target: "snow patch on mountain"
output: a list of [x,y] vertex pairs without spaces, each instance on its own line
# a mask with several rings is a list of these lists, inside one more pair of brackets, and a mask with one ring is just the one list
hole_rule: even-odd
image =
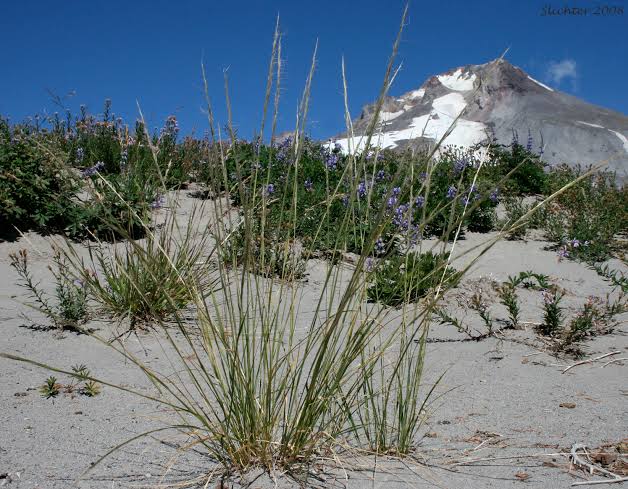
[[474,89],[474,83],[476,79],[476,75],[471,73],[463,73],[462,69],[458,68],[452,75],[441,75],[437,76],[440,83],[448,89],[458,91],[468,91]]
[[622,141],[623,145],[625,151],[628,152],[628,138],[627,138],[622,134],[616,131],[610,130],[609,128],[609,131],[613,133]]
[[[450,93],[434,100],[430,113],[414,118],[407,128],[395,131],[380,132],[373,135],[370,145],[385,148],[394,148],[398,146],[398,142],[420,137],[429,138],[439,142],[455,121],[455,127],[442,143],[443,147],[451,145],[469,147],[478,143],[486,138],[486,127],[483,123],[456,118],[461,115],[467,105],[464,98],[460,93]],[[363,136],[356,136],[353,140],[345,138],[334,141],[341,146],[344,153],[360,152],[365,148],[367,138]]]
[[400,102],[407,102],[408,100],[417,99],[421,99],[424,97],[425,93],[425,89],[422,88],[420,89],[409,92],[400,98],[395,99]]
[[583,121],[577,121],[578,123],[586,125],[592,127],[596,128],[605,129],[603,126],[591,123],[590,123]]
[[538,85],[552,92],[554,92],[554,90],[548,86],[542,83],[528,75],[527,77],[532,81]]
[[380,117],[380,121],[383,122],[387,122],[392,120],[398,117],[404,113],[404,109],[399,111],[393,112],[381,112]]

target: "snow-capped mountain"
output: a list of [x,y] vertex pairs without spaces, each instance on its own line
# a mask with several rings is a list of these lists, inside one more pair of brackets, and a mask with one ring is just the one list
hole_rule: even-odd
[[[397,97],[386,97],[380,114],[377,132],[371,143],[386,148],[402,148],[412,145],[419,147],[440,139],[458,116],[460,116],[444,144],[468,147],[489,139],[504,144],[511,143],[514,131],[522,145],[526,145],[530,134],[533,140],[533,150],[538,151],[542,143],[544,160],[551,164],[566,163],[573,165],[599,164],[608,160],[608,168],[616,171],[622,179],[628,175],[628,117],[620,113],[590,104],[568,94],[555,90],[532,78],[519,68],[500,58],[482,65],[467,65],[430,78],[418,89]],[[364,135],[374,115],[375,104],[364,106],[361,116],[353,122],[355,139],[349,140],[345,134],[335,139],[346,151],[360,149],[365,142]]]

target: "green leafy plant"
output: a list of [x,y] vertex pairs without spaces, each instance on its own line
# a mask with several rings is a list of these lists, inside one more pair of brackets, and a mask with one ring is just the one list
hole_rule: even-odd
[[503,200],[506,215],[502,224],[505,227],[510,227],[513,229],[506,234],[507,239],[514,240],[522,239],[525,237],[529,224],[529,220],[523,220],[524,216],[532,209],[533,205],[526,205],[522,197],[509,196]]
[[471,297],[469,303],[469,307],[473,310],[477,312],[484,323],[487,329],[488,334],[491,335],[493,332],[493,323],[494,321],[491,315],[489,305],[483,296],[481,290],[477,290]]
[[40,391],[41,395],[47,399],[56,397],[59,394],[62,387],[57,381],[57,379],[53,376],[49,376],[46,380],[44,384],[40,387]]
[[509,320],[512,327],[515,328],[518,326],[520,309],[516,292],[516,288],[511,277],[509,281],[500,285],[497,290],[501,302],[507,309],[509,313]]
[[91,379],[91,374],[88,368],[83,364],[77,365],[71,367],[72,372],[73,372],[77,379],[78,379],[84,383],[79,390],[80,393],[88,397],[93,397],[101,393],[100,385],[95,381]]
[[40,287],[29,270],[28,259],[28,253],[25,248],[16,253],[10,254],[10,264],[17,272],[21,280],[19,285],[26,289],[35,302],[33,306],[47,317],[55,327],[61,330],[67,330],[82,331],[82,325],[88,320],[88,292],[82,280],[73,277],[70,273],[66,259],[59,249],[54,250],[53,259],[55,267],[49,267],[55,279],[56,284],[55,291],[56,303],[52,304],[50,300]]
[[563,294],[557,287],[553,287],[542,292],[544,314],[543,321],[539,327],[539,332],[546,336],[554,336],[561,332],[564,314],[560,304]]
[[548,239],[552,240],[562,257],[593,263],[603,261],[613,255],[614,250],[618,248],[617,239],[618,234],[624,232],[628,225],[628,189],[617,182],[614,174],[609,172],[597,172],[585,171],[579,168],[559,167],[551,173],[550,191],[554,191],[561,186],[564,181],[578,179],[574,184],[558,195],[552,205],[545,207],[545,229]]
[[79,180],[69,167],[63,165],[43,143],[42,138],[34,129],[27,126],[10,126],[6,119],[0,118],[0,238],[10,238],[16,227],[22,231],[33,229],[43,232],[57,232],[64,229],[67,223],[73,220],[76,206],[74,197],[80,185]]
[[448,254],[435,254],[429,251],[422,254],[411,252],[404,256],[393,256],[381,261],[376,267],[371,277],[371,284],[367,291],[367,295],[370,300],[395,307],[408,302],[414,302],[424,297],[439,284],[444,275],[444,282],[449,286],[455,284],[458,279],[457,273],[447,265]]
[[302,279],[305,275],[306,262],[297,243],[287,241],[281,242],[274,239],[261,236],[257,237],[253,243],[247,243],[244,230],[240,228],[234,231],[228,239],[221,259],[229,266],[242,266],[248,271],[259,274],[265,277],[275,277],[289,281]]

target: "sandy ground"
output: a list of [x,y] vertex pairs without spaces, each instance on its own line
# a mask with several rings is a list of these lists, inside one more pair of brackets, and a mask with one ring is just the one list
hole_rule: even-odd
[[[628,361],[603,366],[604,361],[581,365],[564,374],[560,372],[576,360],[548,355],[531,328],[505,332],[503,337],[470,342],[450,327],[434,325],[429,346],[427,384],[446,372],[438,392],[442,395],[433,406],[413,461],[351,456],[321,466],[319,477],[311,477],[305,484],[314,487],[387,488],[415,487],[472,488],[562,488],[591,477],[580,470],[569,471],[568,458],[558,453],[579,442],[594,447],[628,438]],[[37,390],[50,373],[36,367],[0,359],[0,488],[73,488],[77,477],[110,449],[141,432],[158,426],[169,413],[134,396],[105,386],[97,397],[63,394],[54,399],[44,399]],[[51,253],[50,238],[30,234],[16,242],[0,244],[0,319],[2,326],[0,349],[64,368],[85,363],[95,376],[149,393],[150,386],[143,374],[88,336],[30,329],[23,313],[37,321],[38,314],[24,306],[25,292],[16,286],[17,275],[9,265],[8,254],[24,247],[30,250],[33,271],[46,287]],[[178,453],[176,440],[165,433],[154,439],[146,438],[121,449],[84,477],[77,486],[89,488],[158,487],[161,481],[197,480],[200,488],[215,464],[200,452]],[[499,242],[474,266],[456,292],[463,295],[476,281],[491,278],[500,281],[527,269],[545,273],[568,292],[564,304],[572,310],[592,295],[604,297],[612,287],[587,266],[567,261],[558,262],[555,252],[543,250],[547,243],[531,239],[527,241]],[[620,350],[618,357],[628,357],[628,340],[625,321],[611,334],[594,338],[586,343],[586,358]],[[153,336],[146,334],[129,338],[126,345],[151,365],[164,365],[160,347]],[[539,292],[525,292],[522,296],[522,321],[539,322],[541,317]],[[299,484],[287,477],[249,474],[250,487],[294,487]],[[471,248],[488,236],[470,234],[459,245],[458,252]],[[315,287],[321,264],[312,260],[308,265],[311,287]],[[468,311],[463,319],[479,329],[482,325]],[[91,325],[106,335],[112,325],[96,322]],[[507,317],[497,306],[494,310],[496,317]],[[206,487],[224,487],[214,481]],[[560,407],[571,402],[575,407]],[[611,264],[621,269],[621,262]]]

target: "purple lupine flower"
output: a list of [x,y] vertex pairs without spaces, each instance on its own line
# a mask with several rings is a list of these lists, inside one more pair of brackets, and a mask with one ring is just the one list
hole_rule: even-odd
[[80,288],[84,288],[84,283],[82,280],[78,279],[74,279],[73,282],[72,282],[75,287]]
[[569,256],[569,252],[566,246],[561,246],[563,247],[560,247],[557,253],[559,258],[559,261],[565,258],[568,258]]
[[343,205],[343,206],[347,207],[349,203],[349,197],[347,195],[343,195],[342,199],[341,197],[341,201]]
[[397,203],[398,200],[396,196],[392,195],[394,196],[389,197],[388,201],[387,202],[387,206],[390,208],[394,207]]
[[331,154],[326,157],[326,165],[329,170],[336,170],[339,159],[338,155],[334,153]]
[[379,181],[381,181],[385,179],[386,177],[385,171],[382,169],[383,170],[379,170],[376,176],[376,180]]
[[495,188],[491,193],[489,197],[489,199],[493,202],[498,202],[499,198],[499,189]]
[[270,183],[271,184],[268,184],[265,190],[266,195],[268,196],[273,194],[275,190],[275,188],[274,184]]
[[179,130],[179,129],[176,117],[177,116],[171,115],[167,117],[163,128],[161,129],[160,138],[169,138],[173,140],[176,140]]
[[376,262],[373,258],[369,257],[365,260],[365,271],[370,273],[371,272],[374,270],[376,263]]
[[375,250],[376,254],[380,255],[384,253],[386,247],[384,242],[380,236],[376,241],[375,244]]
[[368,188],[365,182],[360,182],[358,186],[357,192],[359,197],[362,198],[366,197],[366,196],[368,192]]
[[422,238],[421,232],[419,227],[415,225],[411,225],[408,230],[408,237],[409,245],[412,246],[416,245]]
[[283,163],[289,160],[290,155],[290,151],[292,147],[293,143],[293,136],[288,136],[280,142],[277,148],[277,160]]
[[514,146],[519,144],[518,138],[518,134],[517,132],[513,130],[512,133],[513,134],[512,139],[511,145]]
[[392,195],[395,196],[399,196],[399,195],[401,191],[400,187],[394,187],[392,190]]
[[313,184],[311,180],[309,178],[305,180],[304,184],[305,190],[309,192],[313,190]]
[[409,205],[407,204],[401,204],[395,209],[394,214],[392,221],[394,225],[398,228],[402,230],[407,230],[409,225],[407,214],[408,213]]
[[165,204],[166,200],[164,195],[158,193],[153,201],[151,202],[150,207],[152,209],[158,209],[162,208]]
[[457,174],[461,173],[468,165],[469,163],[466,157],[461,157],[454,162],[454,172]]
[[424,204],[425,200],[426,199],[422,196],[417,196],[415,200],[415,206],[419,208],[422,208]]
[[76,160],[79,164],[80,163],[83,161],[84,155],[84,151],[82,147],[78,147],[76,151]]
[[93,166],[83,170],[81,174],[83,178],[87,178],[95,175],[101,171],[105,168],[105,164],[104,163],[99,161],[94,165]]
[[342,145],[337,142],[335,142],[334,145],[334,151],[340,152],[342,149]]
[[457,191],[456,187],[452,185],[452,186],[449,187],[446,194],[448,199],[452,199],[456,196],[457,192]]
[[123,172],[127,165],[128,161],[128,153],[127,148],[124,148],[121,153],[121,156],[119,165],[121,170],[122,170]]

